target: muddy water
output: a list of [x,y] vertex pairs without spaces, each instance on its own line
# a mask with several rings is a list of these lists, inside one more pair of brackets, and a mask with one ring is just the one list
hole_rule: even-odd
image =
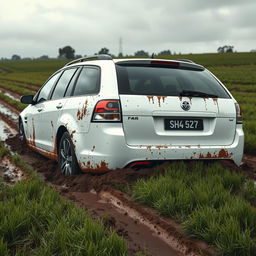
[[2,120],[0,120],[0,141],[4,141],[9,137],[14,136],[17,132],[13,129],[7,124]]
[[6,96],[7,96],[12,99],[18,101],[19,101],[19,98],[18,98],[7,92],[1,92]]
[[7,116],[13,121],[16,123],[18,123],[18,114],[15,113],[0,103],[0,113],[1,113]]

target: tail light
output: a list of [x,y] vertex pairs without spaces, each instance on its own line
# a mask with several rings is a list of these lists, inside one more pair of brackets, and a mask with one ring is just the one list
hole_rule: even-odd
[[119,100],[101,100],[96,104],[93,115],[92,116],[92,122],[121,122],[121,111],[120,104]]
[[238,124],[242,124],[242,116],[240,107],[238,103],[235,103],[236,113],[236,123]]

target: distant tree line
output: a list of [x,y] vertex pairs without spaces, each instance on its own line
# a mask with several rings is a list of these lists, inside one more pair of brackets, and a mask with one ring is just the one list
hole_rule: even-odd
[[234,46],[228,45],[223,45],[225,46],[220,46],[217,50],[218,53],[233,53],[234,51]]
[[[70,46],[66,46],[58,49],[58,57],[56,58],[65,59],[74,59],[81,58],[84,56],[80,55],[81,54],[75,55],[75,50]],[[139,57],[160,56],[176,55],[176,52],[171,53],[171,51],[167,49],[168,50],[163,50],[158,53],[153,53],[151,56],[147,51],[141,50],[139,50],[134,53],[134,56]],[[230,45],[226,45],[218,47],[217,52],[220,53],[233,53],[234,51],[234,46]],[[21,58],[21,56],[17,54],[13,54],[11,58],[10,59],[6,58],[1,58],[2,61],[9,60],[17,61],[20,60],[32,60],[32,58]],[[107,54],[113,56],[111,57],[115,57],[115,55],[111,54],[109,49],[107,47],[103,47],[96,53],[94,54]],[[48,55],[43,55],[35,59],[39,59],[44,60],[49,59]],[[117,57],[123,57],[123,53],[119,53]],[[256,52],[256,49],[253,49],[249,52]],[[126,57],[130,57],[127,54]],[[85,58],[87,56],[85,55],[84,55]]]
[[[59,56],[58,58],[72,59],[82,57],[81,55],[75,55],[75,50],[70,46],[65,46],[64,48],[60,48],[59,51]],[[139,50],[134,53],[134,56],[141,57],[148,57],[150,56],[149,53],[143,50]],[[103,47],[96,53],[95,54],[95,55],[100,54],[107,54],[112,56],[115,57],[114,55],[110,53],[110,51],[107,47]],[[158,56],[165,55],[170,55],[172,54],[170,50],[164,50],[155,55],[160,55]],[[123,57],[123,53],[119,53],[118,57]]]

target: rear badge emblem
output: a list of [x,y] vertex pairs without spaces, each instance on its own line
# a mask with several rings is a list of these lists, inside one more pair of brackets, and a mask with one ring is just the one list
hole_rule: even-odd
[[186,111],[188,111],[190,109],[190,105],[189,102],[185,101],[184,100],[181,104],[181,108]]

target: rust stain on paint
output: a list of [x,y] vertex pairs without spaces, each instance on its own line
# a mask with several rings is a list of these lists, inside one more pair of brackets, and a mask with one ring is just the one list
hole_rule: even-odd
[[179,97],[179,98],[181,102],[183,97],[181,96],[179,96]]
[[159,145],[161,146],[156,146],[156,147],[158,150],[166,148],[168,148],[168,146],[164,145]]
[[199,157],[201,159],[218,159],[227,158],[231,158],[232,154],[233,153],[229,153],[226,149],[221,149],[221,150],[217,152],[212,154],[209,151],[205,156],[204,154],[200,154]]
[[[104,161],[101,161],[101,162],[97,164],[93,164],[91,161],[87,161],[87,163],[83,162],[82,165],[81,169],[85,172],[98,173],[105,173],[111,170],[109,168],[108,166],[108,163]],[[81,163],[80,164],[81,166]]]
[[147,96],[147,97],[150,103],[152,100],[153,105],[154,103],[154,96]]
[[165,102],[165,98],[168,96],[157,96],[159,107],[161,107],[161,99],[163,103]]
[[227,151],[228,150],[222,149],[221,149],[218,154],[218,157],[221,158],[229,158],[233,155]]
[[216,106],[217,104],[218,112],[219,112],[218,98],[212,98],[213,101]]
[[48,151],[38,148],[35,143],[35,139],[36,135],[35,136],[36,131],[35,130],[34,120],[32,117],[32,135],[30,139],[29,139],[27,143],[30,148],[35,151],[45,156],[46,157],[56,161],[58,157],[57,154],[57,146],[55,141],[54,146],[53,152]]
[[151,104],[151,101],[154,105],[155,101],[154,103],[154,97],[156,97],[157,98],[159,107],[161,107],[161,100],[163,104],[165,102],[165,98],[168,96],[146,96]]
[[35,129],[34,120],[32,117],[32,132],[31,145],[34,146],[35,146]]
[[45,156],[46,157],[51,159],[57,161],[58,158],[57,153],[57,147],[54,147],[54,151],[52,152],[47,151],[40,149],[39,148],[35,146],[30,143],[28,143],[28,146],[35,151]]
[[88,100],[86,100],[82,108],[82,109],[77,111],[77,118],[78,120],[82,120],[85,116],[87,114],[87,110]]

